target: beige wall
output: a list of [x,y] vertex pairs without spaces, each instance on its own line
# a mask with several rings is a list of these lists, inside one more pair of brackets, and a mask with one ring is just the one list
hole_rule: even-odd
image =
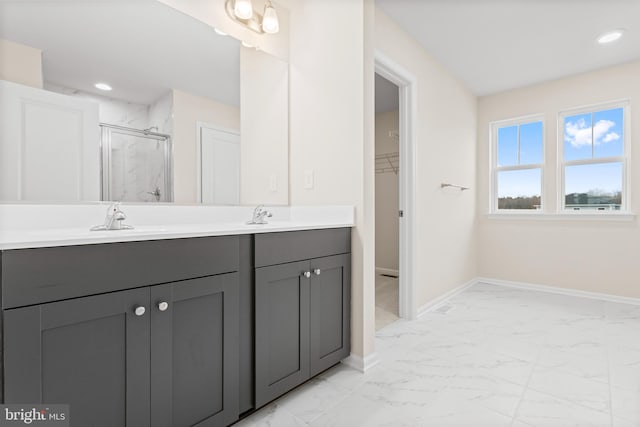
[[240,131],[240,112],[238,108],[219,103],[209,99],[189,94],[178,90],[173,90],[173,133],[174,155],[174,189],[175,203],[197,203],[197,132],[196,125],[197,121],[227,129]]
[[[398,193],[399,187],[398,174],[391,171],[382,173],[375,173],[375,219],[376,223],[375,232],[375,267],[398,271],[399,254],[398,249],[399,230],[398,213],[399,208]],[[388,153],[399,153],[398,138],[389,136],[390,131],[399,131],[399,110],[375,114],[375,147],[376,155]]]
[[417,79],[416,154],[415,192],[416,196],[416,228],[415,232],[416,250],[416,276],[414,281],[417,308],[471,279],[476,276],[475,197],[473,192],[448,191],[440,188],[441,182],[450,182],[476,188],[476,98],[467,89],[436,61],[409,35],[379,9],[376,9],[375,45],[378,50],[414,75]]
[[42,51],[28,46],[12,42],[8,40],[0,39],[0,80],[5,80],[41,89],[43,88]]
[[[372,0],[343,2],[310,0],[291,0],[290,6],[290,202],[294,205],[337,204],[351,204],[356,206],[356,227],[352,234],[352,352],[357,355],[367,355],[373,352],[375,327],[374,299],[373,182],[373,63],[371,58],[372,45],[373,4]],[[304,188],[306,171],[314,173],[314,188]]]
[[489,207],[489,122],[535,113],[545,113],[545,151],[544,190],[547,194],[545,212],[554,212],[556,208],[557,164],[557,114],[561,110],[614,100],[627,99],[631,100],[631,135],[627,135],[625,142],[631,144],[631,211],[637,213],[640,208],[640,147],[638,140],[640,133],[640,110],[633,105],[640,97],[640,61],[480,98],[478,105],[478,221],[479,275],[485,277],[557,286],[640,298],[640,289],[635,284],[640,273],[640,230],[637,219],[629,222],[570,220],[537,220],[487,219]]
[[[241,164],[240,197],[241,204],[247,205],[268,204],[287,204],[289,187],[288,170],[288,149],[289,145],[288,130],[288,103],[289,99],[288,82],[288,63],[263,52],[243,47],[240,54],[241,130]],[[274,180],[275,189],[270,186]]]

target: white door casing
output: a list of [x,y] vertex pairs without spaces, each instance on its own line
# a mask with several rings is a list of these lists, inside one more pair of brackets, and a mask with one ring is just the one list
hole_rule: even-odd
[[400,155],[399,170],[399,208],[403,213],[399,220],[399,317],[412,320],[417,318],[417,307],[415,299],[415,244],[416,220],[415,197],[416,166],[415,162],[416,142],[415,119],[417,112],[417,78],[402,66],[376,49],[375,54],[375,72],[399,87],[399,151]]
[[238,132],[200,123],[198,123],[197,161],[198,165],[198,201],[205,204],[224,205],[238,205],[240,201],[240,137]]

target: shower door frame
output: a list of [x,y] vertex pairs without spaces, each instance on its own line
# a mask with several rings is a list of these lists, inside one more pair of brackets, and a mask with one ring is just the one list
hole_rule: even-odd
[[109,200],[111,190],[110,186],[111,178],[111,151],[112,145],[111,136],[112,130],[116,130],[121,133],[127,134],[133,136],[146,138],[158,141],[165,141],[164,158],[165,168],[164,181],[167,200],[158,203],[170,203],[174,201],[173,175],[173,143],[170,135],[121,126],[104,123],[99,123],[101,134],[100,142],[101,170],[101,184],[100,189],[101,193],[100,197],[102,201],[118,201],[116,200]]

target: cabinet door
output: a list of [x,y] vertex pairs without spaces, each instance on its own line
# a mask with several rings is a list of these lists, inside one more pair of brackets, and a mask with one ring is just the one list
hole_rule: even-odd
[[301,274],[309,270],[309,261],[305,261],[266,267],[257,268],[255,278],[255,376],[256,407],[259,407],[285,393],[309,378],[309,280]]
[[348,356],[350,352],[350,255],[339,255],[312,260],[310,265],[312,273],[310,293],[310,375],[314,376],[332,366]]
[[238,419],[238,366],[239,350],[238,327],[238,273],[229,273],[151,287],[151,373],[152,427],[169,426],[178,427],[189,426],[226,426]]
[[[150,403],[149,348],[150,318],[149,313],[149,288],[131,290],[8,310],[4,311],[5,329],[5,403],[50,403],[69,404],[73,425],[92,427],[149,426]],[[146,312],[139,317],[133,312],[137,306],[144,307]]]

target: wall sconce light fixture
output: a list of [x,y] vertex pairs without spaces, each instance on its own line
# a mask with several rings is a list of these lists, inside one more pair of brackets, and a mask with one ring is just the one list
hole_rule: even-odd
[[265,4],[264,11],[262,15],[253,10],[252,0],[226,0],[225,6],[227,14],[231,19],[243,25],[253,31],[260,34],[276,34],[279,30],[279,23],[277,14],[271,0],[267,0]]

